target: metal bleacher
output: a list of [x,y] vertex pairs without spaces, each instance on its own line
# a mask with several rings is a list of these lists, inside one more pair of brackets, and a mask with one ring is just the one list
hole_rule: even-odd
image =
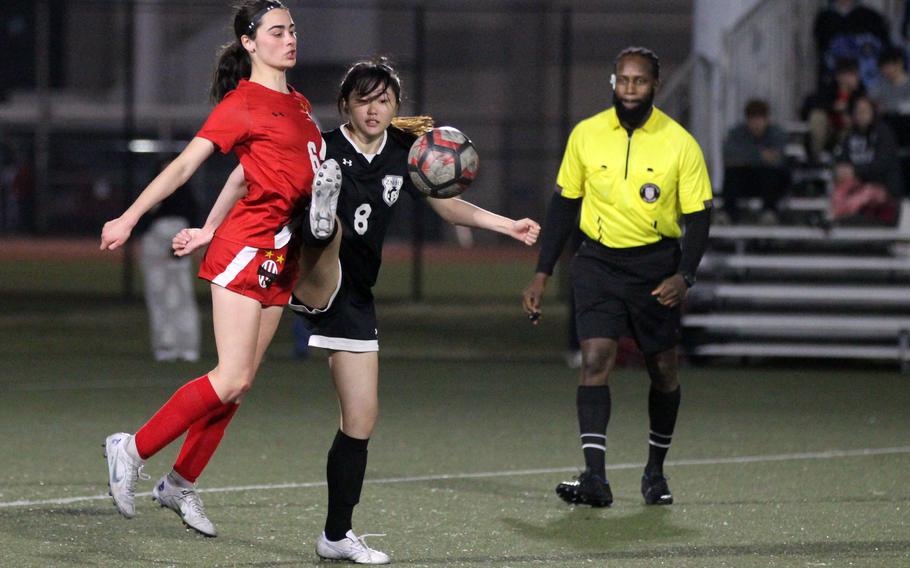
[[896,362],[904,372],[910,368],[910,287],[906,286],[910,272],[910,201],[903,203],[900,225],[894,228],[827,228],[804,225],[749,225],[712,227],[712,247],[701,265],[699,284],[691,291],[683,323],[688,354],[695,361],[721,357],[745,359],[787,358],[818,359],[852,359]]

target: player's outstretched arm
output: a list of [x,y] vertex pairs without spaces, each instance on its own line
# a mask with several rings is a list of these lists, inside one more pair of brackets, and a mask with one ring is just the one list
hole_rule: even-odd
[[172,246],[176,256],[185,256],[203,247],[208,245],[217,229],[237,202],[246,195],[248,190],[242,166],[238,165],[229,176],[213,206],[202,228],[189,228],[181,230],[172,240]]
[[540,230],[539,223],[527,218],[514,220],[491,212],[458,198],[441,199],[429,198],[428,202],[432,209],[446,221],[454,225],[460,225],[489,230],[505,234],[529,246],[536,243]]
[[113,250],[124,244],[129,238],[133,229],[141,216],[173,193],[178,188],[185,184],[196,170],[214,151],[213,143],[203,138],[194,137],[184,150],[145,188],[129,208],[120,217],[106,222],[102,229],[100,250]]

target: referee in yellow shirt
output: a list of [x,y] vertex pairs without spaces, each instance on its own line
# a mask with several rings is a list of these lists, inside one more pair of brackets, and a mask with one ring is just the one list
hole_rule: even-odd
[[[606,432],[611,410],[609,380],[616,358],[619,337],[631,335],[643,353],[651,383],[648,402],[650,426],[648,459],[640,489],[647,504],[670,504],[673,500],[662,467],[671,443],[681,397],[677,370],[681,304],[695,281],[695,272],[707,246],[712,204],[711,186],[701,150],[690,134],[652,104],[659,85],[659,59],[651,50],[631,46],[616,56],[613,79],[613,107],[577,124],[569,138],[541,236],[541,249],[535,276],[523,292],[523,307],[535,324],[539,318],[544,288],[580,212],[580,226],[585,238],[571,263],[570,274],[576,301],[575,322],[581,343],[582,367],[576,402],[586,469],[576,479],[558,484],[555,492],[568,503],[609,506],[614,499],[605,472]],[[685,223],[685,237],[679,223]]]

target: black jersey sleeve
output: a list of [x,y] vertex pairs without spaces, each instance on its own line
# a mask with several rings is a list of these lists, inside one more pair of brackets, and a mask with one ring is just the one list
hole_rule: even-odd
[[710,227],[711,208],[693,213],[683,215],[686,230],[682,244],[682,254],[678,271],[685,275],[694,276],[701,260],[708,247]]
[[540,244],[540,250],[536,272],[551,275],[556,264],[574,228],[578,229],[578,216],[582,202],[581,198],[573,199],[563,197],[559,192],[553,192],[541,233]]

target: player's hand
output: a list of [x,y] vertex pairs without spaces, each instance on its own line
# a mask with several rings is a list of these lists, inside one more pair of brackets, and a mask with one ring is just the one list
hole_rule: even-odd
[[659,303],[667,307],[672,307],[682,302],[686,297],[688,292],[688,288],[682,275],[677,273],[669,277],[663,281],[653,290],[651,294],[656,297]]
[[527,314],[532,324],[537,325],[539,321],[542,298],[548,276],[543,273],[536,273],[530,282],[523,291],[523,309]]
[[121,216],[105,223],[102,229],[101,238],[100,250],[114,250],[120,247],[128,240],[135,225],[135,223]]
[[540,231],[540,225],[532,219],[526,218],[514,221],[509,233],[513,238],[529,246],[535,244],[538,238]]
[[208,245],[211,241],[213,237],[213,232],[204,229],[196,228],[186,228],[178,232],[172,240],[172,246],[175,256],[182,257],[190,254],[199,249]]

